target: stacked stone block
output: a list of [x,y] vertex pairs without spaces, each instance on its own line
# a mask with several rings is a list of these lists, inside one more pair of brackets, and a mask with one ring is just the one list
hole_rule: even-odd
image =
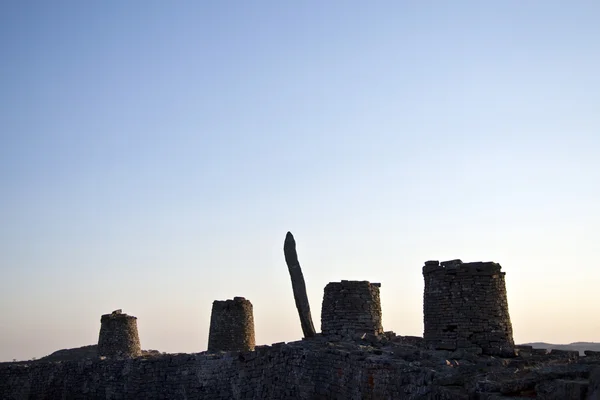
[[255,337],[253,313],[253,307],[250,301],[242,297],[236,297],[232,300],[219,301],[215,300],[213,303],[209,336],[208,351],[250,351],[254,350],[255,344]]
[[0,399],[28,400],[35,399],[135,400],[188,399],[235,400],[272,399],[300,400],[319,399],[418,399],[422,400],[499,399],[523,399],[535,397],[540,400],[597,399],[600,392],[600,360],[586,357],[575,362],[567,359],[550,360],[547,356],[522,358],[513,363],[493,362],[488,358],[456,360],[444,353],[415,348],[404,343],[368,346],[349,342],[334,345],[318,338],[270,346],[258,346],[254,352],[241,352],[233,356],[228,353],[167,354],[147,358],[94,360],[84,359],[60,362],[0,363]]
[[174,399],[219,400],[259,400],[264,399],[285,400],[338,399],[454,399],[459,397],[442,396],[431,384],[434,371],[428,367],[407,367],[407,362],[397,357],[391,357],[385,362],[368,360],[369,353],[360,350],[359,345],[343,348],[332,347],[318,340],[305,341],[260,348],[252,352],[241,352],[234,357],[226,353],[171,354],[145,359],[141,357],[133,360],[84,360],[61,363],[42,363],[11,367],[0,364],[0,399],[29,400],[35,399],[104,400],[155,400]]
[[123,314],[121,310],[117,310],[109,314],[101,315],[101,326],[98,343],[98,355],[111,357],[115,356],[126,357],[137,357],[142,355],[141,347],[137,327],[137,318],[126,314]]
[[460,260],[452,260],[447,262],[427,261],[422,269],[425,281],[424,300],[424,340],[434,348],[451,350],[462,349],[471,349],[491,355],[514,356],[514,342],[505,286],[505,273],[501,271],[500,264],[492,262],[480,262],[464,263]]
[[344,338],[352,338],[357,335],[368,334],[378,335],[383,333],[382,322],[382,317],[379,288],[381,284],[364,281],[344,281],[329,283],[325,288],[321,315],[322,335],[327,336],[340,336]]

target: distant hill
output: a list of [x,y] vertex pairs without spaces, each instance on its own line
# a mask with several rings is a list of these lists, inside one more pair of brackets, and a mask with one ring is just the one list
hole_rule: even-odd
[[579,351],[580,355],[584,355],[584,350],[600,351],[600,343],[596,342],[576,342],[569,344],[553,344],[542,342],[534,342],[532,343],[524,343],[523,345],[533,346],[533,348],[548,349],[568,350],[575,351]]
[[47,356],[40,358],[39,361],[68,361],[76,359],[95,358],[97,355],[97,345],[89,345],[78,348],[66,349],[58,350]]

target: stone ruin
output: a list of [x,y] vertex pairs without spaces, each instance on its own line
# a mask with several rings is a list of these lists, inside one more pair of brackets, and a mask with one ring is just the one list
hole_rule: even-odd
[[338,336],[342,338],[353,339],[357,336],[361,336],[365,334],[377,335],[383,333],[379,288],[381,284],[364,281],[351,281],[344,280],[340,282],[330,283],[325,287],[321,314],[322,336]]
[[111,357],[115,356],[128,357],[138,357],[142,355],[137,326],[137,318],[126,314],[123,314],[121,310],[116,310],[109,314],[101,315],[101,326],[100,330],[97,350],[99,356],[104,356]]
[[[480,262],[464,263],[460,260],[451,260],[446,262],[427,261],[422,269],[425,281],[423,306],[424,316],[424,341],[430,348],[441,350],[455,350],[462,349],[489,355],[512,356],[515,350],[509,313],[504,276],[500,264],[492,262]],[[383,335],[380,284],[366,281],[343,281],[331,282],[324,289],[321,317],[322,336],[351,340],[366,334],[373,335]],[[241,296],[232,300],[214,301],[212,309],[208,345],[208,351],[250,351],[256,346],[252,303]],[[141,355],[136,319],[117,310],[110,314],[103,315],[98,347],[99,355],[136,357]]]
[[210,326],[208,345],[208,351],[252,351],[255,347],[255,337],[253,313],[253,307],[250,301],[242,297],[234,297],[234,299],[222,301],[215,300],[213,303]]
[[500,264],[492,262],[478,262],[464,263],[460,260],[452,260],[447,262],[427,261],[423,269],[425,283],[423,304],[424,316],[424,338],[427,344],[436,349],[454,350],[461,349],[468,349],[488,355],[514,356],[514,347],[512,326],[509,314],[505,283],[505,273],[501,271]]
[[274,344],[270,346],[255,346],[252,303],[241,297],[213,303],[207,352],[195,354],[162,354],[141,357],[136,318],[117,311],[103,316],[98,347],[100,359],[26,365],[0,364],[0,398],[24,399],[43,398],[138,399],[190,398],[215,399],[363,399],[490,400],[535,398],[549,400],[581,399],[600,400],[600,352],[586,351],[583,358],[575,351],[544,350],[514,345],[503,273],[499,264],[491,262],[427,261],[423,268],[424,284],[424,337],[401,336],[383,331],[379,289],[381,284],[364,281],[345,281],[330,283],[325,287],[321,312],[322,333],[315,333],[293,238],[288,233],[286,256],[299,315],[305,338],[296,342]]

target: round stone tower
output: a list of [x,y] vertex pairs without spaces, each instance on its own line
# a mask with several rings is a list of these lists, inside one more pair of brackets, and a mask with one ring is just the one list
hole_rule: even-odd
[[366,281],[344,281],[329,283],[325,288],[321,316],[322,335],[327,336],[337,335],[346,338],[352,338],[356,335],[365,333],[377,335],[383,333],[381,307],[379,290],[380,284]]
[[255,338],[253,312],[253,307],[250,301],[242,297],[234,297],[234,299],[222,301],[215,300],[213,303],[209,335],[208,347],[208,351],[250,351],[254,350],[255,344]]
[[137,327],[137,318],[123,313],[119,309],[109,314],[102,315],[101,320],[101,326],[98,343],[98,356],[112,356],[135,357],[141,356],[141,349]]
[[433,348],[450,350],[461,349],[471,349],[491,355],[510,356],[514,355],[514,346],[512,328],[509,314],[505,283],[505,273],[501,271],[500,264],[492,262],[480,262],[464,263],[460,260],[453,260],[445,262],[427,261],[422,269],[425,281],[424,298],[424,340]]

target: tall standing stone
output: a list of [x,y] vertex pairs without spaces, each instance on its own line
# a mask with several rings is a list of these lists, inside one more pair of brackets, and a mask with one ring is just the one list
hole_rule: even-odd
[[309,338],[314,337],[316,333],[311,316],[310,307],[303,275],[298,259],[296,249],[296,243],[291,232],[287,232],[284,244],[284,253],[286,262],[291,278],[295,302],[299,315],[304,337]]
[[137,318],[123,313],[118,309],[109,314],[102,315],[101,320],[101,326],[98,343],[98,356],[106,356],[137,357],[142,355],[141,347],[137,327]]

